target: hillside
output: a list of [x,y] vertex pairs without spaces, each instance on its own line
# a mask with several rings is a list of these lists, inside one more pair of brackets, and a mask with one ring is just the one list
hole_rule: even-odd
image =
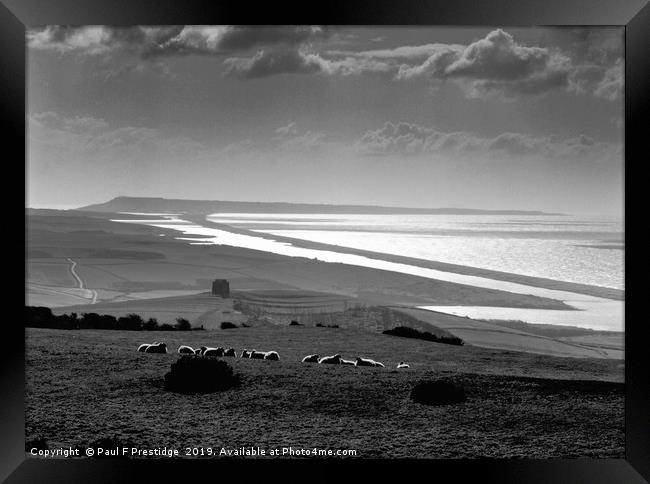
[[[610,360],[572,359],[444,344],[391,336],[359,329],[267,326],[214,331],[155,333],[88,330],[73,331],[26,328],[26,442],[44,438],[50,447],[83,447],[102,438],[114,439],[113,444],[145,448],[165,445],[182,450],[192,447],[235,449],[242,446],[353,449],[363,458],[548,457],[622,457],[624,453],[624,389],[621,363]],[[244,348],[279,351],[281,361],[222,358],[242,377],[241,387],[208,395],[180,395],[162,390],[163,377],[178,355],[137,353],[138,344],[162,339],[173,352],[180,344],[233,347],[239,352]],[[418,381],[451,376],[469,395],[466,403],[431,408],[411,401],[408,393]],[[310,352],[328,355],[338,352],[348,359],[363,355],[383,362],[387,368],[358,368],[354,366],[303,364],[298,360]],[[397,371],[394,366],[401,360],[410,363],[411,369]]]

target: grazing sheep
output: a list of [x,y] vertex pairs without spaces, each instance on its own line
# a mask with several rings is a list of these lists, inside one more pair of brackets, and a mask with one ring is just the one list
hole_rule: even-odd
[[224,348],[220,347],[216,347],[218,348],[206,348],[206,349],[202,351],[202,355],[208,357],[223,357],[224,355]]
[[376,367],[385,367],[385,365],[383,363],[376,361],[373,360],[375,368]]
[[138,348],[137,352],[146,352],[146,349],[152,344],[141,344]]
[[319,360],[318,361],[319,364],[340,364],[341,362],[341,355],[339,354],[335,354],[337,355],[323,357]]
[[198,355],[202,355],[202,352],[208,347],[203,346],[195,350],[195,354]]
[[266,353],[264,352],[260,352],[253,349],[253,350],[250,351],[250,354],[249,358],[252,359],[264,359],[266,355]]
[[145,353],[167,353],[167,347],[165,343],[163,342],[159,342],[161,343],[155,343],[150,345],[145,349]]
[[240,357],[243,358],[250,358],[251,351],[246,349],[243,349],[241,354]]
[[311,354],[313,355],[308,355],[304,357],[301,361],[303,362],[301,363],[318,363],[319,359],[319,355],[317,354]]
[[234,348],[229,348],[225,350],[223,356],[228,357],[236,357],[236,353]]
[[179,346],[178,351],[179,354],[196,354],[196,351],[192,348],[188,346],[184,345],[180,345],[182,346]]
[[271,360],[278,361],[281,359],[280,358],[279,354],[275,351],[267,351],[264,357],[265,360]]
[[407,364],[403,362],[400,362],[397,366],[398,369],[406,369],[411,367]]
[[343,365],[350,365],[354,366],[355,365],[355,361],[349,360],[341,359],[340,364]]
[[373,366],[374,368],[376,362],[374,360],[361,358],[362,357],[357,357],[356,360],[355,365],[358,366]]

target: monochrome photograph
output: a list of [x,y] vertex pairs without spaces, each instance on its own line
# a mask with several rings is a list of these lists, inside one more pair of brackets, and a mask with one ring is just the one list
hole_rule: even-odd
[[45,25],[26,29],[25,456],[29,458],[228,459],[625,459],[624,27],[553,27],[138,25]]

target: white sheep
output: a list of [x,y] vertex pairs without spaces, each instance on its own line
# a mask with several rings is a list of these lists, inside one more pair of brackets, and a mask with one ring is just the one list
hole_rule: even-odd
[[254,350],[250,350],[250,354],[249,358],[252,359],[264,359],[266,355],[266,353],[264,352],[260,352],[253,349]]
[[301,361],[303,362],[301,363],[318,363],[319,359],[319,355],[317,354],[311,354],[313,355],[308,355],[304,357]]
[[159,342],[161,343],[155,343],[150,345],[145,349],[145,353],[167,353],[167,347],[165,343],[163,342]]
[[411,367],[407,364],[403,362],[400,362],[397,366],[398,369],[407,369]]
[[375,361],[371,359],[362,358],[357,356],[355,364],[357,366],[377,366]]
[[137,352],[146,352],[146,349],[152,344],[141,344],[138,348]]
[[278,361],[281,359],[280,358],[279,354],[275,351],[267,351],[264,357],[265,360],[271,360]]
[[240,357],[243,358],[250,358],[250,355],[251,351],[247,349],[243,349],[241,354]]
[[225,350],[223,356],[228,357],[236,357],[236,353],[234,348],[229,348]]
[[350,360],[341,359],[340,364],[343,365],[350,365],[354,366],[356,361]]
[[202,351],[202,356],[209,357],[220,357],[224,356],[224,348],[220,347],[216,347],[218,348],[207,348]]
[[341,355],[339,354],[335,354],[337,355],[327,356],[322,358],[318,360],[319,365],[320,364],[340,364],[341,362]]
[[182,345],[180,347],[179,345],[178,352],[180,354],[196,354],[196,351],[192,348],[190,346]]

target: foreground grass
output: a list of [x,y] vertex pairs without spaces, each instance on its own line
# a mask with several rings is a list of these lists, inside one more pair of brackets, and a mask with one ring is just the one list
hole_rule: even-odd
[[[205,395],[181,395],[163,391],[163,376],[178,356],[136,353],[137,345],[155,336],[147,333],[87,330],[73,331],[26,329],[26,441],[43,436],[51,446],[84,446],[100,437],[112,437],[144,447],[168,446],[180,449],[189,446],[236,448],[242,446],[356,449],[360,457],[623,457],[624,440],[622,366],[614,361],[569,359],[455,346],[393,337],[359,330],[298,327],[260,327],[184,334],[157,332],[155,338],[166,342],[173,352],[179,344],[242,347],[279,351],[282,361],[225,359],[243,379],[240,387],[220,393]],[[440,407],[429,407],[411,402],[408,392],[417,381],[442,376],[453,376],[469,395],[466,403]],[[387,368],[365,368],[300,364],[299,357],[316,352],[322,354],[342,353],[344,357],[367,356],[383,361]],[[411,363],[411,370],[398,371],[393,367],[400,359]]]

